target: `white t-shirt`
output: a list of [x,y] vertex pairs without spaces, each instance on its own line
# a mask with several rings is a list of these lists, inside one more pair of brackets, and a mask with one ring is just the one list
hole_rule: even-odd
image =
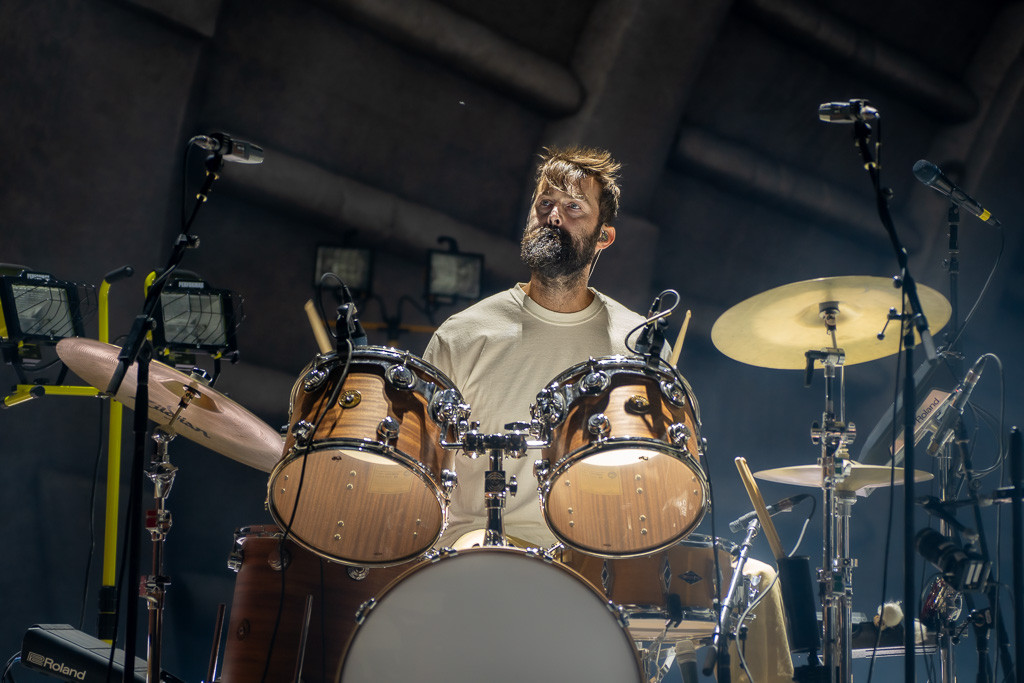
[[[530,408],[540,391],[563,371],[592,357],[626,354],[625,336],[645,318],[593,289],[594,299],[586,309],[571,314],[549,311],[526,296],[522,284],[482,300],[445,321],[430,340],[423,359],[449,376],[471,408],[471,420],[479,421],[481,434],[504,433],[507,422],[530,422]],[[517,475],[519,494],[506,500],[503,518],[506,533],[544,547],[556,542],[543,520],[532,466],[540,452],[528,451],[525,458],[504,460],[505,473]],[[460,482],[452,495],[448,527],[439,544],[447,545],[468,531],[486,527],[483,478],[489,464],[486,455],[472,461],[460,452],[454,465]]]

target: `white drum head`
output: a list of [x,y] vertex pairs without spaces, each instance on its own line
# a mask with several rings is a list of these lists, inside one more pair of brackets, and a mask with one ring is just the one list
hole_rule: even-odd
[[508,683],[536,680],[586,681],[590,683],[625,683],[642,680],[636,652],[629,636],[603,598],[571,570],[511,548],[482,548],[462,551],[416,568],[386,591],[357,630],[342,665],[340,680],[344,683],[434,681]]

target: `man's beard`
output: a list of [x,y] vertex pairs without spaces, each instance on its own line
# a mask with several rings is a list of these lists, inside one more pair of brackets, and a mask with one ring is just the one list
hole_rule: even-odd
[[521,242],[521,258],[526,265],[543,279],[554,280],[564,280],[582,277],[596,254],[596,247],[599,237],[599,229],[595,228],[592,234],[579,241],[574,240],[568,231],[549,225],[539,226],[531,220]]

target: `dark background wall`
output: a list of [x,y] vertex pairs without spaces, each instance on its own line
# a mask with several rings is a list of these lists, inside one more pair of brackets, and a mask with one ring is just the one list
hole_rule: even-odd
[[[184,178],[190,196],[202,181],[200,159],[182,154],[191,135],[223,130],[266,147],[261,166],[228,165],[194,228],[202,242],[183,266],[245,297],[246,320],[238,331],[242,362],[226,368],[217,387],[274,427],[286,422],[289,387],[316,350],[301,306],[312,294],[316,246],[348,243],[377,250],[374,290],[393,315],[402,296],[421,296],[426,254],[442,235],[456,238],[462,250],[486,254],[486,294],[527,276],[516,255],[536,153],[543,144],[576,142],[607,147],[623,162],[623,208],[617,242],[599,266],[594,285],[640,311],[662,287],[676,288],[693,316],[681,364],[702,403],[719,526],[750,508],[731,460],[744,455],[754,470],[816,461],[807,430],[823,411],[820,379],[806,391],[800,373],[745,366],[721,355],[710,342],[710,327],[728,307],[775,286],[811,278],[842,275],[891,276],[899,270],[848,127],[821,124],[815,114],[819,102],[868,97],[884,120],[883,182],[895,192],[891,206],[917,280],[948,295],[945,202],[910,174],[917,158],[931,159],[982,200],[1006,224],[1002,263],[962,339],[967,362],[988,351],[1003,358],[1007,427],[1021,416],[1019,340],[1024,332],[1019,158],[1024,154],[1024,3],[1003,1],[914,3],[777,0],[534,1],[479,3],[464,0],[124,1],[7,0],[0,4],[0,260],[97,286],[105,273],[128,263],[140,274],[113,287],[111,337],[124,335],[141,303],[142,275],[163,265],[179,230]],[[0,455],[3,465],[0,648],[14,652],[32,622],[68,622],[93,630],[101,533],[102,489],[91,499],[101,439],[100,401],[49,396],[0,412]],[[171,448],[180,472],[170,503],[175,522],[168,544],[168,669],[192,681],[203,676],[216,604],[230,601],[235,578],[224,566],[235,527],[264,521],[265,474],[180,439]],[[900,519],[890,523],[884,490],[853,507],[854,609],[872,614],[881,600],[901,597]],[[894,357],[847,368],[847,410],[864,436],[885,412],[897,381]],[[961,231],[961,319],[976,298],[999,250],[1001,234],[965,215]],[[980,407],[1000,414],[1000,377],[991,364],[975,396]],[[980,466],[996,462],[996,439],[982,427],[974,454]],[[888,588],[883,597],[881,538],[895,524]],[[402,322],[428,326],[457,309],[445,306],[431,319],[406,305]],[[821,523],[814,518],[802,549],[819,563]],[[1008,522],[998,531],[989,508],[990,542],[1009,554]],[[398,345],[421,354],[428,335],[405,333]],[[794,543],[800,522],[795,517],[778,522],[785,544]],[[796,492],[791,485],[765,484],[767,500]],[[369,302],[362,319],[381,322],[382,308]],[[959,648],[967,676],[973,644]],[[754,554],[768,560],[768,546],[759,540]],[[86,334],[99,334],[92,315]]]

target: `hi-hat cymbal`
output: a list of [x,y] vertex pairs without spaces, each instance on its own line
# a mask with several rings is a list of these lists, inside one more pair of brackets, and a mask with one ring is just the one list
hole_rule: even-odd
[[[847,477],[835,487],[838,491],[856,493],[861,495],[867,490],[889,486],[893,479],[890,466],[870,465],[850,461],[850,471]],[[759,471],[754,473],[755,477],[766,481],[818,488],[822,487],[822,469],[820,465],[801,465]],[[933,474],[919,470],[914,470],[914,482],[931,481]],[[902,485],[904,480],[902,471],[898,468],[894,479],[895,485]]]
[[[265,472],[270,472],[280,459],[283,451],[283,438],[278,432],[247,410],[210,387],[198,386],[198,395],[182,411],[170,430],[232,459]],[[118,363],[120,348],[91,339],[67,338],[58,342],[56,349],[59,357],[71,370],[93,387],[105,391]],[[149,367],[149,418],[162,427],[166,427],[177,410],[181,397],[194,380],[163,363],[153,361]],[[130,408],[134,408],[138,364],[132,364],[114,398]]]
[[[890,324],[882,341],[876,338],[885,325],[890,308],[901,310],[902,291],[894,287],[892,279],[872,276],[841,276],[796,282],[765,291],[735,305],[719,317],[711,330],[712,341],[722,353],[740,362],[761,367],[781,369],[803,369],[806,364],[805,351],[832,347],[832,342],[821,313],[824,304],[835,308],[836,344],[845,352],[845,365],[870,361],[897,353],[901,334],[899,321]],[[951,307],[945,296],[932,288],[917,284],[917,292],[933,335],[950,319]]]

